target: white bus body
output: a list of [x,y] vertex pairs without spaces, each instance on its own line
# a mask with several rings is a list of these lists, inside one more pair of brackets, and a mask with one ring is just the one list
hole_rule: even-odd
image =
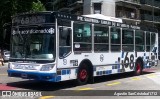
[[[43,12],[36,14],[24,14],[13,17],[12,25],[13,25],[12,31],[11,44],[11,54],[8,71],[8,75],[12,77],[19,77],[27,79],[33,79],[45,81],[49,81],[56,82],[74,79],[78,79],[77,80],[79,84],[84,84],[88,82],[88,81],[92,81],[95,76],[109,75],[112,74],[128,72],[133,72],[137,75],[141,74],[142,70],[150,68],[158,65],[158,34],[154,31],[149,31],[143,30],[137,26],[127,25],[120,22],[115,22],[107,20],[98,19],[82,16],[78,16],[55,12]],[[17,49],[21,49],[21,54],[18,56],[15,55]],[[50,16],[52,20],[54,18],[53,23],[49,20]],[[45,16],[42,14],[48,14]],[[36,54],[31,54],[34,52]],[[25,42],[22,44],[20,43]]]

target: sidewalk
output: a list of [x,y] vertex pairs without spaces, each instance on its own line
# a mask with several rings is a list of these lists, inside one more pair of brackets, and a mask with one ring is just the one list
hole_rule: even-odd
[[5,62],[3,66],[2,65],[0,62],[0,67],[7,66],[8,66],[8,62]]

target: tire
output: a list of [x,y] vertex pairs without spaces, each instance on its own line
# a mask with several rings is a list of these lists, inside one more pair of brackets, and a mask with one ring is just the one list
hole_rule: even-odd
[[87,64],[83,63],[82,66],[81,64],[78,70],[77,77],[77,81],[78,85],[83,85],[87,83],[89,79],[89,70]]
[[138,76],[142,74],[142,66],[143,66],[141,61],[139,60],[137,60],[136,63],[134,74],[136,76]]

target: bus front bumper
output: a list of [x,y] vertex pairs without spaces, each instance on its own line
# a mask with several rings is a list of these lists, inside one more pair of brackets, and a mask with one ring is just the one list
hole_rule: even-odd
[[23,71],[11,70],[7,70],[9,78],[10,77],[17,77],[25,79],[31,79],[45,81],[49,81],[56,82],[60,81],[61,78],[59,76],[58,77],[56,73],[48,73],[34,72],[27,72]]

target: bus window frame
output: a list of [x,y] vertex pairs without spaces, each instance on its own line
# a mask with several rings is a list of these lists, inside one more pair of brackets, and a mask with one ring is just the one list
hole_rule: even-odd
[[[110,27],[110,51],[112,52],[120,52],[122,49],[122,28],[118,27],[112,27],[114,26]],[[120,33],[120,39],[119,44],[113,44],[111,40],[111,29],[114,28],[119,29]],[[120,46],[119,50],[120,49],[119,51],[117,50],[118,51],[113,51],[112,49],[112,45],[119,46]]]
[[[122,44],[121,42],[122,46],[122,51],[127,52],[133,52],[135,48],[134,37],[135,39],[134,35],[135,37],[134,32],[135,34],[134,29],[124,28],[122,28],[122,33],[121,31],[122,37],[121,36]],[[127,30],[132,31],[132,34],[133,38],[132,36],[133,41],[132,42],[134,43],[130,44],[125,44],[124,42],[124,38],[123,40],[124,36],[123,38],[125,32],[123,32],[123,30]],[[124,48],[129,46],[132,46],[133,49],[131,50],[127,50]]]
[[[147,31],[145,33],[145,50],[146,52],[150,52],[151,50],[151,32]],[[149,42],[149,45],[147,44],[147,32],[149,35],[149,40],[150,38]],[[149,46],[149,49],[150,50],[147,50],[147,46]]]
[[[93,40],[94,44],[93,42],[94,50],[95,53],[104,52],[109,52],[109,48],[110,44],[109,45],[110,41],[109,43],[110,39],[110,36],[109,38],[110,32],[110,27],[108,25],[94,24],[93,29],[93,38],[94,42]],[[102,27],[108,29],[107,33],[108,32],[108,43],[104,42],[106,43],[95,43],[95,26],[100,27]],[[99,45],[107,45],[108,49],[104,50],[106,51],[95,50],[95,46],[96,44]],[[106,38],[107,39],[107,35]],[[106,40],[106,41],[107,41],[107,40]]]
[[[91,53],[93,49],[92,48],[93,44],[92,41],[93,37],[92,39],[93,33],[93,29],[92,31],[93,27],[93,24],[91,23],[84,22],[78,21],[74,21],[73,24],[73,50],[76,54],[77,52],[80,53]],[[75,24],[84,24],[82,25],[87,24],[90,26],[90,41],[88,42],[79,42],[75,41],[75,37],[74,36],[76,35],[75,30]],[[79,45],[82,44],[90,45],[89,49],[90,47],[90,50],[74,50],[76,49],[75,46],[79,47],[77,46],[81,46]],[[76,44],[77,44],[78,45],[76,45]]]
[[[35,25],[22,25],[12,26],[11,35],[10,41],[13,41],[13,34],[12,33],[14,29],[18,29],[17,30],[24,28],[24,29],[35,28],[48,27],[53,27],[55,29],[56,28],[55,24],[39,24],[41,25],[37,24]],[[56,46],[56,34],[57,36],[56,31],[53,32],[55,32],[54,35],[55,35],[54,40],[54,44],[53,49],[55,49],[55,51],[51,53],[55,56],[53,60],[52,58],[52,61],[55,61],[56,57],[56,51],[57,53]],[[30,35],[30,33],[24,35],[27,35],[27,38],[29,42],[31,42]],[[21,41],[24,42],[25,41],[23,37],[19,39],[23,40]],[[10,44],[10,48],[13,49],[12,46],[13,48],[12,44],[14,43]],[[25,53],[26,49],[25,51],[25,47],[23,50],[23,53]],[[11,56],[11,59],[18,59],[16,58],[12,58]],[[24,48],[26,45],[23,45]],[[37,60],[37,59],[38,58],[34,59]],[[20,35],[22,35],[21,33]],[[29,35],[29,39],[28,37]],[[12,56],[12,53],[11,54]]]
[[[72,52],[72,30],[73,32],[72,27],[64,26],[58,26],[57,30],[58,28],[58,35],[59,33],[58,37],[59,35],[58,41],[59,39],[58,43],[59,41],[58,45],[59,43],[58,47],[59,46],[58,48],[59,52],[59,59],[62,59],[68,57]],[[61,58],[60,53],[60,47],[63,47],[61,46],[60,45],[60,40],[61,36],[60,38],[60,33],[59,29],[62,28],[64,27],[68,29],[70,29],[70,43],[69,41],[70,45],[71,46],[63,46],[66,47],[70,47],[70,51],[66,54],[64,54]]]
[[[135,51],[138,52],[144,52],[145,50],[145,44],[146,44],[145,41],[146,41],[145,36],[145,31],[141,30],[135,30],[135,34],[134,38],[135,44]],[[136,34],[140,34],[138,33],[143,33],[143,44],[136,44]],[[143,50],[136,50],[136,46],[143,46],[144,48]],[[136,32],[137,31],[139,32]]]

